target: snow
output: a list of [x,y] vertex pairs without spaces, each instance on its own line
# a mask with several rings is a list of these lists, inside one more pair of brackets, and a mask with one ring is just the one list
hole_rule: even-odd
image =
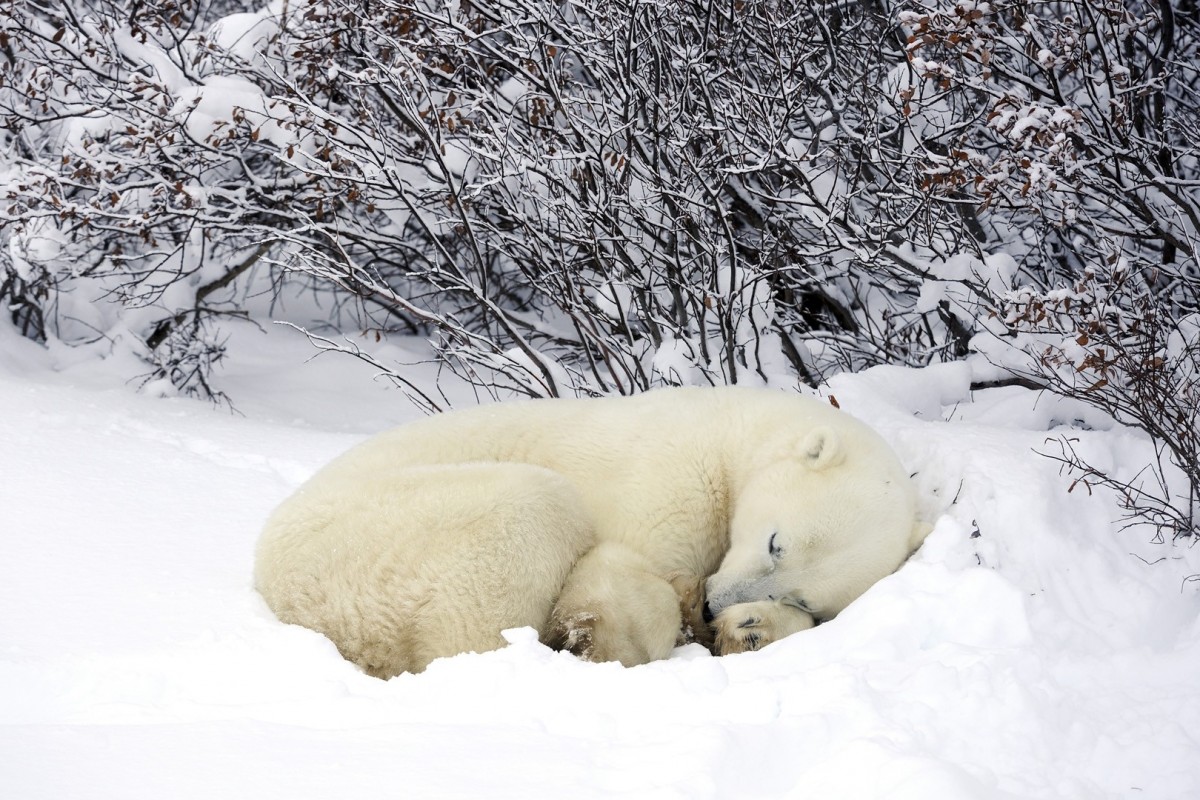
[[277,145],[282,149],[296,143],[296,137],[286,129],[283,114],[263,93],[259,88],[247,79],[235,76],[212,75],[203,78],[201,85],[187,86],[178,92],[177,99],[170,112],[174,116],[183,118],[189,134],[197,141],[206,141],[209,137],[223,133],[240,111],[244,113],[246,121],[258,132],[258,136]]
[[[506,649],[436,661],[426,673],[381,681],[362,675],[316,633],[276,622],[250,584],[256,532],[269,510],[324,461],[372,432],[417,416],[415,408],[349,359],[313,355],[302,336],[277,326],[263,335],[247,326],[231,336],[229,367],[216,377],[239,411],[179,398],[151,398],[109,376],[125,373],[95,359],[65,365],[0,326],[0,786],[12,798],[322,798],[367,793],[410,797],[899,798],[1182,798],[1200,796],[1196,719],[1200,718],[1200,549],[1152,542],[1147,530],[1120,530],[1112,498],[1069,487],[1052,462],[1035,454],[1048,437],[1068,432],[1095,461],[1131,476],[1152,455],[1147,444],[1128,430],[1073,427],[1077,409],[1020,388],[969,391],[979,374],[967,363],[916,370],[888,367],[835,378],[821,392],[883,431],[911,467],[935,530],[915,557],[831,622],[753,653],[717,659],[693,644],[664,661],[632,669],[584,663],[542,647],[529,630],[509,631]],[[435,368],[419,367],[411,376],[429,386]]]
[[45,220],[36,220],[20,235],[13,235],[8,242],[8,255],[17,277],[24,281],[32,281],[39,270],[52,262],[61,254],[67,239],[57,227]]
[[279,23],[273,14],[263,11],[250,13],[234,13],[223,17],[212,26],[212,41],[218,48],[251,62],[260,56],[272,38],[279,34]]

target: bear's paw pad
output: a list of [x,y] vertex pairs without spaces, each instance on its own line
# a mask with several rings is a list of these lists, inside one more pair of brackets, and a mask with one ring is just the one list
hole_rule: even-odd
[[715,635],[714,648],[717,655],[727,655],[758,650],[773,641],[775,637],[765,628],[763,618],[759,616],[725,616],[714,621]]
[[592,660],[595,653],[594,633],[597,619],[594,613],[581,612],[556,620],[547,643],[555,649],[566,651],[584,660]]

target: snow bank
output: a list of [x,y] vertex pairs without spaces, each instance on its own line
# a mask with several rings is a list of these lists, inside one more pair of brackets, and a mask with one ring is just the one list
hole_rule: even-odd
[[[900,798],[1177,798],[1200,796],[1195,720],[1200,717],[1200,596],[1188,576],[1200,573],[1200,551],[1148,543],[1144,531],[1118,531],[1110,499],[1067,490],[1053,463],[1035,454],[1053,426],[1071,425],[1072,411],[1022,389],[969,392],[971,370],[964,364],[916,371],[887,368],[835,379],[824,392],[889,436],[914,472],[936,530],[915,558],[829,623],[751,654],[717,659],[691,645],[669,660],[633,669],[582,663],[538,645],[530,630],[510,631],[506,650],[437,661],[423,674],[381,682],[358,673],[320,635],[276,622],[249,585],[255,538],[266,512],[319,465],[366,434],[416,414],[407,401],[366,381],[349,359],[301,363],[309,352],[278,330],[265,338],[234,335],[240,372],[221,375],[243,415],[194,402],[139,396],[81,365],[56,374],[42,369],[35,347],[0,338],[0,609],[0,786],[13,798],[321,798],[367,792],[410,797]],[[1143,442],[1118,430],[1070,430],[1089,454],[1132,469],[1150,455]]]

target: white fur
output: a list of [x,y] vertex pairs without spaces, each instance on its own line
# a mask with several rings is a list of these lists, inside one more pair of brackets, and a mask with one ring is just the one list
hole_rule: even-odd
[[[681,633],[680,587],[712,574],[707,585],[718,628],[746,621],[736,605],[764,601],[781,606],[756,642],[778,638],[834,614],[904,560],[914,528],[914,501],[907,477],[887,445],[864,425],[819,401],[765,389],[662,389],[634,397],[517,402],[453,412],[404,426],[368,440],[326,466],[279,507],[266,524],[257,555],[256,585],[279,618],[321,631],[350,659],[377,676],[421,670],[435,657],[502,646],[501,629],[525,625],[535,627],[545,641],[593,659],[635,664],[667,656]],[[784,553],[776,560],[766,550],[772,532]]]

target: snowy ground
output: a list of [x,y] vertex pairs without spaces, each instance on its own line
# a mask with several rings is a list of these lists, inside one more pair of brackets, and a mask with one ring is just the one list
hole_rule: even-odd
[[[374,386],[356,361],[330,356],[302,365],[311,351],[292,331],[240,332],[234,338],[235,359],[220,379],[242,415],[194,401],[149,398],[114,380],[109,365],[90,362],[51,371],[35,348],[0,333],[0,796],[17,800],[80,798],[329,798],[367,794],[411,798],[651,797],[656,798],[1200,798],[1200,580],[1200,548],[1149,544],[1146,531],[1119,531],[1110,499],[1075,489],[1032,449],[1089,415],[1018,388],[970,394],[967,368],[879,369],[837,379],[825,391],[886,434],[915,472],[936,530],[916,557],[830,623],[751,654],[717,659],[692,646],[667,661],[633,669],[584,663],[545,649],[519,630],[506,650],[437,661],[426,673],[382,682],[359,674],[320,635],[276,622],[249,584],[257,530],[269,509],[323,462],[367,434],[417,414],[398,393]],[[1149,451],[1124,432],[1075,430],[1082,449],[1099,462],[1134,470]]]

